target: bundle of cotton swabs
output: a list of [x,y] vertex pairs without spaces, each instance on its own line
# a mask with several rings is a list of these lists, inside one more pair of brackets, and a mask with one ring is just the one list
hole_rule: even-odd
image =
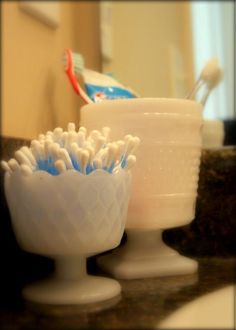
[[73,170],[78,171],[83,174],[89,174],[95,170],[102,169],[110,173],[114,173],[118,171],[122,168],[128,170],[135,164],[136,158],[133,154],[140,143],[140,139],[131,135],[126,135],[123,140],[119,140],[115,142],[109,142],[111,130],[109,127],[104,127],[101,132],[97,130],[93,130],[88,135],[85,127],[81,127],[76,131],[75,123],[69,123],[67,132],[58,126],[54,131],[49,131],[45,134],[40,134],[38,138],[31,141],[30,147],[24,146],[15,152],[14,157],[8,161],[1,161],[2,168],[9,173],[20,170],[23,174],[27,175],[39,170],[48,172],[52,175],[57,175],[68,170]]

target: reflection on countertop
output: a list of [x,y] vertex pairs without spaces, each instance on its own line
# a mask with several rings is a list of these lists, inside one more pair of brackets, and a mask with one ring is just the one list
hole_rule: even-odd
[[[182,306],[199,297],[234,283],[236,276],[236,260],[233,258],[218,258],[202,258],[198,259],[199,263],[199,274],[182,276],[157,278],[138,280],[124,280],[120,281],[123,290],[121,298],[116,302],[112,302],[111,306],[97,306],[94,310],[84,309],[74,306],[41,306],[26,304],[22,301],[12,301],[12,305],[4,308],[4,301],[2,301],[2,308],[0,314],[0,329],[52,329],[56,330],[81,329],[152,329],[157,328],[158,324]],[[94,259],[89,262],[93,263]]]

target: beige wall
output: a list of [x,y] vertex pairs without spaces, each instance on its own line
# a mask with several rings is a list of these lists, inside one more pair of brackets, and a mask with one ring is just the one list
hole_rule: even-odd
[[27,138],[34,138],[39,134],[59,126],[65,128],[68,122],[73,121],[78,123],[80,100],[74,93],[62,69],[62,52],[65,47],[69,47],[83,54],[88,65],[96,70],[100,70],[100,60],[98,18],[98,4],[87,2],[59,2],[61,19],[60,26],[54,30],[21,10],[17,2],[11,2],[3,1],[2,6],[2,129],[2,135]]
[[[182,55],[184,66],[184,70],[187,74],[184,83],[187,89],[191,87],[193,82],[192,46],[190,20],[191,20],[189,7],[189,3],[176,1],[172,2],[166,1],[149,1],[132,2],[117,1],[112,3],[112,23],[113,45],[113,57],[111,61],[104,62],[103,67],[103,71],[112,71],[117,78],[124,83],[137,90],[143,96],[170,97],[174,97],[172,77],[177,77],[176,73],[171,71],[171,47],[174,46]],[[180,67],[181,76],[184,73]]]

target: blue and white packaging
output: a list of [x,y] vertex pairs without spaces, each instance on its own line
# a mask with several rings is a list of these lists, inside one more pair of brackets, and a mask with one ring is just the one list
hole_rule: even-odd
[[125,87],[113,78],[105,74],[102,74],[92,70],[88,69],[83,69],[82,74],[84,81],[86,92],[93,102],[97,103],[107,99],[111,100],[114,99],[119,99],[136,98],[137,94],[131,90]]

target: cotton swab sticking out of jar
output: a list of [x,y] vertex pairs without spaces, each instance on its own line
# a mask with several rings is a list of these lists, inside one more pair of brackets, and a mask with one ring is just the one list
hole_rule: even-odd
[[86,174],[86,169],[88,164],[89,156],[89,152],[86,150],[82,150],[81,155],[81,161],[80,159],[81,166],[81,172],[85,174]]
[[[136,157],[133,155],[129,155],[126,160],[125,165],[122,167],[126,170],[129,170],[135,165],[136,161]],[[113,173],[115,173],[119,171],[122,166],[121,167],[121,163],[116,166],[114,168],[112,172]]]
[[87,175],[97,169],[102,169],[112,174],[114,167],[128,169],[130,165],[127,161],[130,163],[129,156],[136,148],[139,142],[139,138],[127,135],[124,141],[120,140],[116,142],[108,142],[110,131],[108,127],[103,128],[102,132],[93,130],[86,139],[87,132],[86,128],[82,127],[76,132],[74,124],[67,126],[68,130],[64,132],[61,128],[56,128],[52,131],[49,131],[44,134],[39,135],[39,139],[31,141],[30,147],[24,146],[15,152],[16,159],[12,159],[8,162],[2,162],[2,168],[10,174],[15,171],[23,171],[24,175],[37,171],[45,171],[52,175],[57,175],[66,170],[72,170],[81,172],[83,174]]
[[102,130],[103,135],[104,135],[106,143],[108,140],[109,142],[110,132],[111,134],[111,129],[108,127],[103,127]]
[[67,171],[66,165],[65,164],[63,160],[59,159],[55,161],[55,166],[59,173],[62,173]]
[[58,157],[62,160],[63,160],[65,164],[68,169],[74,169],[74,168],[69,155],[67,150],[64,148],[62,148],[58,150]]
[[21,173],[25,176],[28,176],[32,174],[33,172],[31,167],[25,164],[23,164],[21,165],[20,166]]
[[3,170],[9,173],[12,173],[12,170],[9,165],[8,162],[5,161],[1,161],[1,166]]
[[31,151],[27,146],[24,146],[19,149],[24,153],[27,158],[28,156],[29,161],[31,162],[32,166],[36,166],[36,161]]
[[25,164],[29,166],[30,167],[32,167],[32,165],[28,158],[25,155],[21,150],[19,150],[15,152],[15,156],[16,160],[20,163],[18,164]]
[[97,158],[96,160],[96,157],[93,161],[93,166],[95,170],[98,169],[102,169],[102,163],[101,159]]
[[70,122],[67,127],[68,132],[75,132],[75,130],[76,128],[74,123]]
[[19,164],[16,160],[16,159],[13,158],[9,160],[8,163],[9,166],[12,171],[16,171],[20,169],[20,165]]
[[60,141],[61,139],[61,137],[63,133],[63,129],[59,127],[58,127],[54,129],[53,134],[53,141],[56,142]]

